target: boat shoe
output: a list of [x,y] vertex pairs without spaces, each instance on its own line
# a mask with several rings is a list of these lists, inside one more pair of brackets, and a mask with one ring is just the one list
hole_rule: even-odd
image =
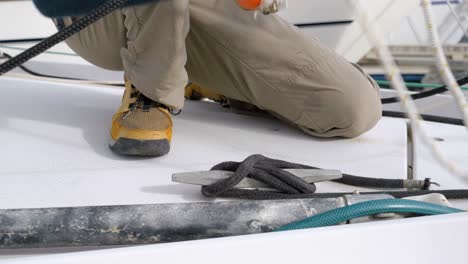
[[170,149],[170,144],[172,136],[172,129],[173,125],[169,108],[148,98],[141,93],[132,85],[130,81],[125,81],[125,92],[122,100],[122,104],[118,111],[112,118],[112,126],[110,131],[111,137],[110,148],[116,153],[121,155],[142,156],[149,156],[154,157],[166,155]]

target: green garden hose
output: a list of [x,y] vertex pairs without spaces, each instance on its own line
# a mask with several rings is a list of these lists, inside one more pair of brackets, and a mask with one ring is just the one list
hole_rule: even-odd
[[335,225],[353,219],[366,216],[387,213],[407,213],[421,215],[433,215],[457,213],[465,212],[462,210],[434,204],[411,200],[395,199],[386,199],[384,200],[377,200],[364,202],[340,208],[313,216],[304,220],[292,223],[281,227],[274,231],[284,231],[304,229],[329,226]]

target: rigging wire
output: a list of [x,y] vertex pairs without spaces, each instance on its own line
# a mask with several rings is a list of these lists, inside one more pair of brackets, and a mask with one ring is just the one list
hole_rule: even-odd
[[[468,32],[464,25],[460,17],[457,13],[452,5],[451,1],[450,0],[446,0],[447,5],[449,9],[456,21],[458,25],[464,34],[465,37],[468,37]],[[458,3],[464,5],[465,3],[466,2],[461,2],[463,3]]]

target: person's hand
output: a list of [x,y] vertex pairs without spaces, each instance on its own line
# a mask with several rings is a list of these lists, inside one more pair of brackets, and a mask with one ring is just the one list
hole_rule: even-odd
[[250,10],[255,10],[259,9],[261,4],[262,4],[262,0],[236,0],[237,3],[242,9],[252,11]]
[[287,0],[236,0],[237,3],[242,9],[250,11],[256,11],[258,10],[265,14],[275,13],[287,5]]

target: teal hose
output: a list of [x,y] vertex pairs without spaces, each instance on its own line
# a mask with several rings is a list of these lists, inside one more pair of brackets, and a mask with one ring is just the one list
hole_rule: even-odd
[[440,205],[410,200],[396,199],[386,199],[384,200],[377,200],[360,203],[333,210],[313,216],[307,219],[286,225],[279,228],[273,231],[284,231],[322,227],[335,225],[353,219],[366,216],[387,213],[409,213],[421,215],[436,215],[443,214],[460,213],[465,211]]

